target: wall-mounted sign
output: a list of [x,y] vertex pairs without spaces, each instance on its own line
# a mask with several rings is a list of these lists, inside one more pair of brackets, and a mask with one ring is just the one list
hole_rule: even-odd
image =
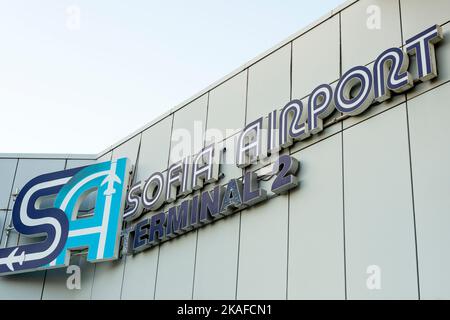
[[[169,168],[166,178],[160,173],[155,173],[142,184],[138,183],[131,188],[127,198],[129,204],[124,216],[125,219],[135,219],[142,213],[149,210],[156,210],[165,202],[172,202],[181,196],[183,191],[185,196],[189,193],[195,194],[189,199],[180,199],[178,204],[172,206],[166,211],[162,211],[152,215],[148,218],[141,220],[130,230],[124,234],[124,252],[136,252],[154,246],[162,241],[170,239],[216,220],[267,199],[267,191],[260,187],[257,173],[250,171],[246,172],[243,178],[231,179],[225,184],[216,184],[212,190],[199,191],[204,185],[218,180],[218,163],[214,162],[214,147],[207,147],[194,158],[202,158],[204,163],[200,164],[195,160],[191,165],[183,166],[191,162],[184,161],[174,164]],[[274,194],[284,193],[298,185],[297,174],[300,165],[296,159],[288,155],[281,155],[272,165],[275,176],[270,188]],[[209,156],[204,158],[205,153]]]
[[[260,186],[260,179],[251,165],[322,131],[324,120],[337,110],[344,116],[354,116],[360,114],[376,102],[380,103],[390,98],[392,93],[400,93],[412,88],[417,81],[425,82],[437,76],[434,44],[443,39],[441,27],[435,25],[407,40],[403,48],[391,48],[382,52],[375,61],[372,69],[365,66],[356,66],[345,72],[336,85],[321,84],[310,93],[306,107],[301,101],[296,99],[245,126],[238,137],[235,158],[236,167],[245,168],[244,176],[230,179],[225,183],[221,183],[220,162],[221,151],[214,143],[202,149],[199,153],[185,158],[169,166],[165,174],[158,172],[152,174],[145,180],[134,183],[127,189],[130,171],[128,160],[124,158],[83,167],[42,175],[28,182],[20,192],[13,207],[12,217],[15,230],[26,236],[45,236],[45,241],[0,249],[0,274],[68,266],[71,250],[87,249],[87,260],[91,262],[116,259],[118,255],[120,232],[123,220],[132,225],[122,233],[122,250],[128,254],[138,252],[232,214],[267,199],[267,191]],[[298,161],[289,155],[281,155],[273,162],[271,172],[274,177],[269,190],[275,195],[284,193],[297,186]],[[92,216],[80,218],[76,216],[82,201],[92,189],[97,189],[95,210]],[[53,208],[37,209],[36,204],[42,197],[56,195]],[[410,72],[410,58],[415,59],[417,70],[416,78]],[[154,211],[142,219],[141,214]]]

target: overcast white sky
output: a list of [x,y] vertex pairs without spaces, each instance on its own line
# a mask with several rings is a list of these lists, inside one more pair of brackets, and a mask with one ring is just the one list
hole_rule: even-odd
[[150,121],[313,21],[340,4],[344,0],[183,0],[148,1],[90,0],[67,1],[63,0],[0,0],[0,153],[98,153]]

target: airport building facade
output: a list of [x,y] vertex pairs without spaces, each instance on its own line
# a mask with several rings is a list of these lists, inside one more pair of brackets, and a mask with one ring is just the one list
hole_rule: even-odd
[[[0,276],[0,299],[450,299],[450,293],[450,146],[446,147],[450,131],[446,115],[450,115],[450,0],[350,0],[336,9],[132,134],[96,155],[0,154],[0,249],[32,243],[37,240],[18,233],[13,222],[13,209],[19,193],[30,180],[42,174],[126,158],[131,167],[118,259],[94,263],[87,261],[86,250],[73,251],[69,264],[80,267],[80,288],[68,288],[69,269],[63,268]],[[218,165],[208,171],[183,170],[184,159],[200,155],[197,160],[205,164],[217,155]],[[145,197],[153,198],[159,189],[163,191],[158,206]],[[86,198],[86,214],[96,204]],[[180,218],[183,212],[190,212],[185,221]],[[222,201],[224,194],[229,196],[227,204]]]

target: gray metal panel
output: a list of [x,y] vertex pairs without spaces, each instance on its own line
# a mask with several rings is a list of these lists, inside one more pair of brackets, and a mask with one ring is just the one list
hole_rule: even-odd
[[408,102],[409,119],[410,123],[411,152],[413,175],[415,211],[416,215],[420,288],[421,298],[426,299],[450,299],[450,255],[448,250],[450,243],[449,227],[450,223],[450,199],[449,195],[450,185],[450,152],[448,146],[448,138],[450,134],[450,128],[448,124],[450,113],[448,102],[450,98],[450,83],[431,91]]
[[293,98],[302,98],[310,94],[315,87],[324,83],[331,83],[339,78],[340,74],[340,37],[339,14],[324,22],[315,28],[293,41],[292,56],[292,94]]
[[112,155],[112,151],[109,152],[103,155],[96,160],[96,162],[101,162],[111,160]]
[[[393,92],[390,99],[386,100],[381,103],[374,102],[367,110],[362,113],[358,115],[349,117],[342,121],[343,128],[345,129],[365,120],[370,118],[391,108],[405,102],[406,100],[406,93],[401,94],[397,94]],[[371,70],[373,70],[374,61],[366,66]]]
[[[287,148],[277,152],[273,152],[270,156],[263,159],[259,159],[257,163],[251,165],[243,169],[243,173],[250,172],[254,172],[258,174],[256,175],[260,175],[262,171],[269,170],[270,172],[269,166],[271,168],[273,167],[273,163],[281,156],[279,155],[284,155],[289,154],[290,149],[289,151]],[[268,196],[271,192],[270,190],[271,188],[272,180],[268,181],[261,181],[261,184],[260,184],[262,188],[267,190],[267,192]]]
[[[347,268],[347,291],[349,299],[414,299],[418,297],[413,208],[405,105],[403,104],[344,131],[344,173],[346,258]],[[368,274],[368,267],[376,265],[381,271],[381,289],[370,289],[365,281],[375,279]]]
[[153,172],[166,170],[169,158],[170,136],[171,138],[172,116],[165,118],[142,133],[142,137],[141,144],[137,166],[135,181],[142,181],[149,177]]
[[344,241],[343,226],[342,153],[341,134],[337,134],[292,155],[300,161],[300,169],[299,173],[300,185],[298,189],[291,191],[289,201],[289,259],[288,282],[288,299],[345,299]]
[[196,261],[194,288],[194,299],[235,299],[236,287],[239,231],[240,217],[238,212],[232,216],[224,218],[199,230]]
[[94,264],[86,261],[86,255],[71,256],[70,265],[75,265],[80,267],[80,271],[81,289],[68,289],[67,282],[72,273],[67,273],[67,268],[60,268],[47,270],[42,298],[44,301],[45,299],[52,300],[65,300],[69,299],[76,300],[86,300],[90,299],[92,288],[94,269]]
[[204,94],[204,95],[177,111],[174,115],[173,127],[171,135],[170,156],[170,164],[182,159],[184,156],[188,156],[201,150],[204,145],[204,140],[206,124],[206,119],[208,98],[208,94]]
[[138,153],[141,136],[140,134],[139,134],[116,148],[112,151],[112,159],[118,159],[116,158],[126,157],[130,159],[132,165],[135,165],[137,160]]
[[[1,210],[0,211],[0,236],[1,236],[0,240],[3,239],[3,233],[5,232],[5,228],[9,225],[9,222],[11,218],[11,211]],[[4,247],[3,243],[0,243],[0,248]]]
[[120,299],[121,293],[123,275],[124,271],[125,259],[123,258],[114,261],[110,261],[95,263],[95,267],[91,299],[96,300],[112,299],[116,300]]
[[195,255],[197,240],[197,231],[192,231],[185,235],[180,236],[174,239],[164,243],[160,247],[160,251],[157,276],[155,298],[158,299],[192,299],[192,291],[195,259]]
[[41,299],[42,290],[45,272],[46,271],[40,271],[38,272],[33,272],[14,275],[4,276],[0,277],[0,300],[37,300]]
[[[33,178],[42,174],[48,173],[56,171],[63,170],[65,166],[65,160],[63,159],[53,160],[55,159],[19,159],[16,176],[14,181],[13,192],[18,188],[20,190],[27,182]],[[10,200],[9,209],[12,209],[13,204]]]
[[139,253],[133,256],[127,256],[124,275],[121,299],[154,299],[156,275],[158,262],[158,255],[159,247],[154,247]]
[[224,183],[230,179],[234,178],[238,178],[242,176],[242,169],[236,166],[235,161],[236,147],[236,143],[238,135],[235,135],[218,144],[216,148],[225,147],[225,151],[223,153],[223,158],[220,164],[220,172],[224,174],[224,178],[219,182]]
[[288,218],[288,195],[283,195],[262,203],[242,212],[240,242],[237,299],[286,299],[287,261],[287,240]]
[[[247,72],[243,71],[234,77],[225,82],[210,92],[208,111],[207,130],[207,138],[210,134],[215,136],[217,142],[222,140],[231,135],[226,131],[240,130],[245,124],[245,113],[247,81]],[[216,135],[221,135],[222,139],[217,139]]]
[[267,116],[267,114],[275,109],[283,107],[290,100],[290,74],[291,52],[291,44],[289,43],[253,65],[249,69],[247,110],[246,121],[248,124],[261,116]]
[[415,0],[400,0],[401,6],[402,25],[403,29],[404,41],[431,26],[435,24],[441,24],[450,20],[450,1],[446,0],[435,0],[431,1]]
[[[341,30],[342,52],[342,73],[354,66],[361,65],[365,65],[375,60],[382,51],[391,47],[399,47],[401,44],[401,33],[399,7],[398,0],[384,1],[386,0],[361,0],[348,7],[341,12]],[[379,12],[379,24],[373,23],[377,18],[375,12]]]
[[18,159],[0,159],[0,175],[1,179],[0,184],[0,210],[8,208],[8,202],[10,198],[10,194],[14,178],[15,171]]

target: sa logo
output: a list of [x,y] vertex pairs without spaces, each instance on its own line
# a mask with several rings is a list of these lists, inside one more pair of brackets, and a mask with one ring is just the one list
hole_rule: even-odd
[[[22,189],[18,195],[12,211],[12,219],[15,229],[21,234],[28,236],[45,236],[45,241],[0,249],[0,275],[69,266],[70,250],[88,248],[87,261],[94,262],[117,259],[119,248],[119,240],[122,223],[122,217],[130,168],[129,160],[125,157],[115,160],[41,175],[28,182]],[[77,218],[77,213],[81,203],[88,193],[97,188],[96,203],[93,215],[85,218]],[[36,209],[36,204],[41,198],[56,195],[53,208],[41,209]]]

